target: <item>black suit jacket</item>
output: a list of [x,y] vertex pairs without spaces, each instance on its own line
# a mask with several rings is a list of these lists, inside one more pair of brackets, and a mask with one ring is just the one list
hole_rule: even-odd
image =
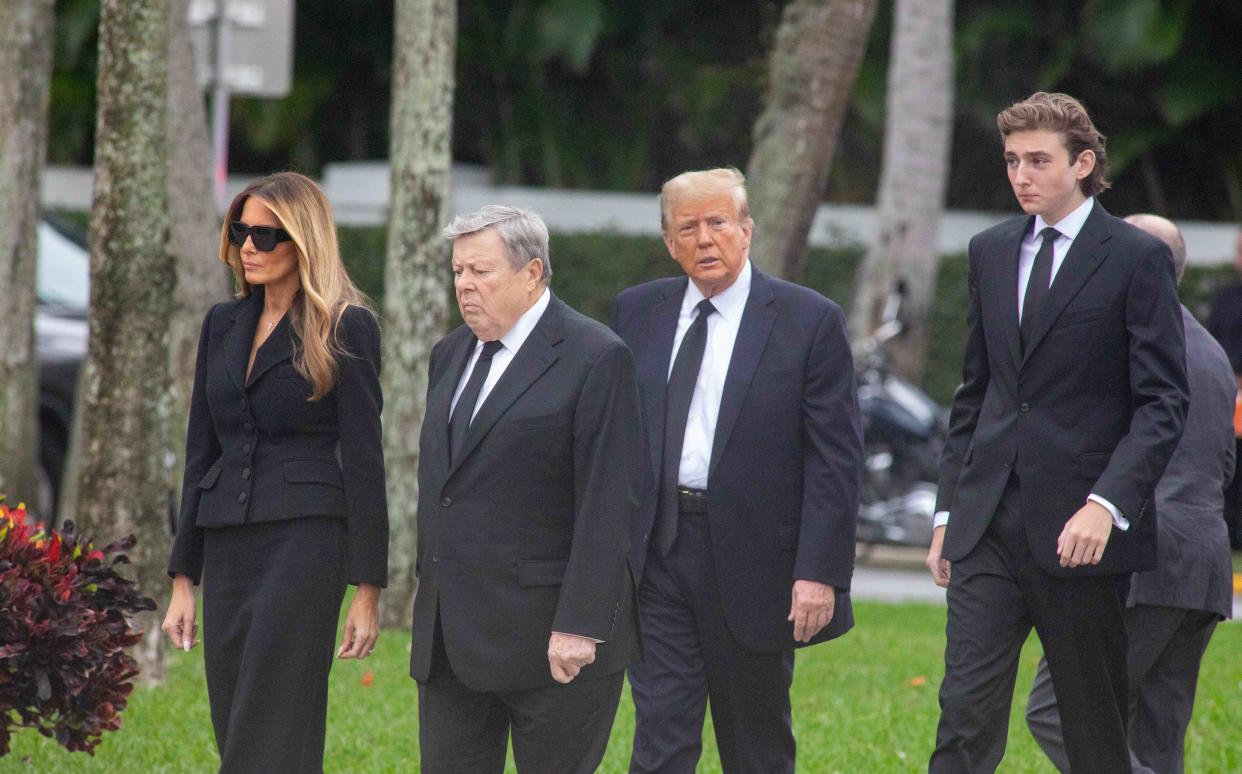
[[[1040,567],[1056,576],[1124,573],[1156,566],[1156,516],[1152,493],[1181,435],[1188,398],[1182,321],[1171,257],[1165,243],[1109,214],[1097,201],[1056,275],[1025,353],[1020,346],[1017,306],[1019,242],[1033,228],[1033,217],[1014,218],[977,235],[970,242],[968,332],[961,385],[955,394],[941,468],[937,510],[951,511],[942,556],[954,562],[968,555],[985,531],[1014,468],[1020,481],[1021,507],[1029,544]],[[1114,528],[1100,564],[1061,568],[1055,546],[1062,528],[1093,492],[1117,506],[1132,525],[1126,532]]]
[[[787,621],[794,579],[817,580],[838,589],[834,618],[809,645],[839,636],[853,626],[849,589],[854,565],[855,531],[861,475],[862,440],[852,357],[841,308],[816,292],[755,271],[727,373],[709,465],[708,510],[718,586],[729,630],[740,644],[754,651],[780,651],[804,644],[793,641],[793,624]],[[636,549],[630,557],[636,576],[640,576],[655,507],[662,459],[666,387],[677,321],[688,280],[685,276],[651,282],[622,291],[613,304],[613,326],[636,353],[647,434],[647,507],[634,535]]]
[[595,663],[584,668],[576,680],[588,680],[620,672],[637,654],[637,622],[633,613],[634,585],[625,568],[631,525],[640,507],[642,446],[638,395],[631,352],[611,331],[554,298],[477,412],[467,434],[463,451],[449,463],[448,424],[453,394],[477,340],[464,324],[437,343],[431,354],[426,413],[420,440],[418,526],[418,588],[414,606],[411,675],[422,682],[429,679],[437,618],[446,652],[457,679],[475,691],[515,691],[554,685],[546,654],[552,631],[600,639]]
[[339,372],[336,387],[319,401],[310,402],[311,386],[294,368],[290,315],[284,317],[258,351],[247,383],[246,368],[264,298],[262,288],[244,298],[215,305],[205,317],[200,338],[187,434],[182,503],[168,574],[185,573],[197,583],[201,577],[203,529],[311,516],[333,516],[347,520],[349,582],[386,586],[388,530],[383,452],[381,439],[380,334],[376,318],[368,309],[348,307],[337,331],[347,355],[338,358]]

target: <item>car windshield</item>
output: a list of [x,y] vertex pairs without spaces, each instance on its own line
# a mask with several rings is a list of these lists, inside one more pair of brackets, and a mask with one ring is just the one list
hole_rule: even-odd
[[85,311],[89,303],[89,255],[80,245],[62,234],[45,222],[40,222],[38,229],[38,251],[36,283],[38,303],[42,304]]

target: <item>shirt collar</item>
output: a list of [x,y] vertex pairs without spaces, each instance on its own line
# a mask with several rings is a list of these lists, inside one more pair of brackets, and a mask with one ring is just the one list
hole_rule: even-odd
[[501,344],[511,353],[516,354],[535,327],[550,303],[550,291],[546,286],[537,300],[500,339]]
[[[723,319],[732,320],[741,318],[748,296],[752,279],[752,267],[748,258],[740,273],[732,285],[711,298],[712,304]],[[682,314],[686,315],[705,297],[693,281],[689,281],[682,305]]]
[[1045,227],[1052,225],[1062,236],[1074,241],[1091,212],[1093,207],[1094,197],[1089,197],[1073,211],[1055,224],[1048,224],[1040,215],[1036,215],[1032,235],[1039,235]]

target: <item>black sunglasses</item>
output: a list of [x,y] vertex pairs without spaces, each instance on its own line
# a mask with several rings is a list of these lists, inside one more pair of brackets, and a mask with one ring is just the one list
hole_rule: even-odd
[[228,226],[228,237],[231,244],[238,247],[243,246],[248,236],[252,238],[254,246],[258,251],[267,252],[273,251],[278,243],[292,240],[291,234],[281,228],[262,226],[250,226],[241,221],[231,221]]

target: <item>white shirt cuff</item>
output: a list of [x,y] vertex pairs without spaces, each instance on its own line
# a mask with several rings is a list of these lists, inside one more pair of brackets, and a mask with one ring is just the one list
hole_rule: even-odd
[[1091,492],[1087,499],[1095,502],[1106,508],[1112,516],[1114,524],[1117,528],[1123,531],[1127,531],[1131,523],[1123,516],[1118,508],[1106,499]]
[[597,644],[604,644],[605,641],[581,635],[572,634],[564,632],[559,632],[553,631],[552,634],[560,634],[564,636],[568,636],[577,637],[583,639],[589,640]]
[[949,520],[950,512],[948,511],[939,511],[934,514],[933,524],[933,528],[936,528],[947,525]]

